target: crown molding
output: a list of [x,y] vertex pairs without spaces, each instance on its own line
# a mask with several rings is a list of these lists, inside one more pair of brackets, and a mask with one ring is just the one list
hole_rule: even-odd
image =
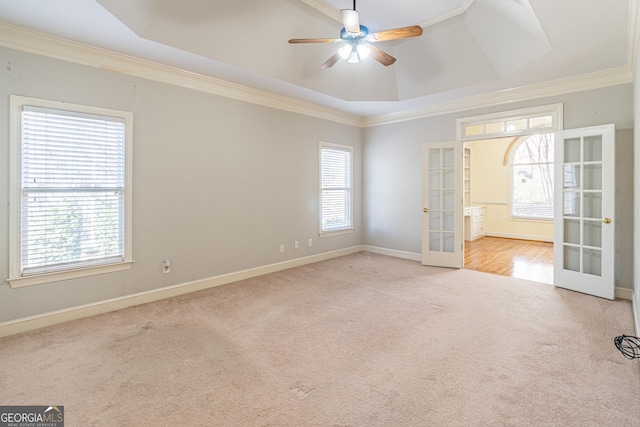
[[365,117],[363,121],[363,127],[370,127],[454,113],[476,109],[548,97],[609,87],[633,82],[633,74],[632,67],[628,66],[615,69],[531,85],[498,91],[455,100],[441,102],[424,107],[387,114]]
[[336,122],[354,126],[362,127],[362,117],[310,103],[210,77],[169,66],[50,35],[5,23],[0,23],[0,46],[42,56],[111,71],[195,90],[250,103]]

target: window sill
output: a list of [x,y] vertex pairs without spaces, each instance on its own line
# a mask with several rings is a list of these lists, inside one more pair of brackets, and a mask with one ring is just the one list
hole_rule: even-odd
[[319,237],[327,237],[339,235],[352,233],[354,230],[354,228],[349,228],[347,229],[341,229],[333,231],[322,231],[319,233]]
[[12,288],[18,288],[37,285],[78,278],[126,270],[130,269],[134,261],[119,262],[121,263],[96,266],[72,270],[41,274],[29,276],[10,278],[7,280]]
[[509,220],[515,221],[530,222],[549,223],[553,223],[554,219],[552,218],[538,218],[534,217],[516,216],[510,216]]

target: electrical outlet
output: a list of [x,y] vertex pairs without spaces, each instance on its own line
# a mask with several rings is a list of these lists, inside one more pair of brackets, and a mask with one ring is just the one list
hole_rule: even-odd
[[295,241],[294,244],[294,248],[297,249],[299,248],[299,241]]
[[281,253],[285,252],[285,246],[286,245],[282,244],[280,246],[280,251]]
[[170,265],[170,260],[164,260],[162,264],[162,270],[163,274],[170,273],[171,266]]
[[309,247],[313,246],[313,239],[310,238],[308,241],[308,245]]

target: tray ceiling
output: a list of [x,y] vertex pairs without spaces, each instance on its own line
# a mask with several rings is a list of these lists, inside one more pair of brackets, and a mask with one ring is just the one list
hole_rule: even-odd
[[353,65],[340,60],[332,69],[321,69],[320,65],[337,50],[335,44],[289,45],[288,38],[338,37],[341,26],[338,10],[353,7],[351,0],[236,0],[228,2],[213,2],[209,0],[137,0],[47,0],[0,0],[0,21],[156,62],[361,116],[392,113],[421,106],[613,70],[630,68],[635,39],[635,18],[632,0],[605,2],[598,0],[418,0],[361,0],[357,2],[361,23],[374,31],[421,24],[425,31],[421,37],[376,44],[397,58],[395,65],[385,67],[371,59]]

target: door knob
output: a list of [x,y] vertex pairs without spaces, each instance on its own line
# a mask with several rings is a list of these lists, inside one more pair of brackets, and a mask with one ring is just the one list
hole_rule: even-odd
[[603,218],[602,220],[605,224],[609,224],[613,221],[609,218]]
[[429,211],[429,209],[428,208],[424,208],[423,211],[424,213],[428,213]]

